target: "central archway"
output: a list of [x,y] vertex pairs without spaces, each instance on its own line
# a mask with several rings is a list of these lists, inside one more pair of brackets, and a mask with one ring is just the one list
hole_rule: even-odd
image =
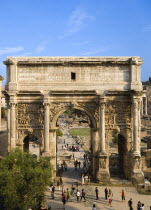
[[[66,155],[66,158],[69,158],[70,155],[72,160],[73,160],[73,153],[75,152],[75,158],[77,153],[76,151],[77,149],[80,154],[79,160],[82,160],[81,163],[82,168],[84,165],[84,163],[83,158],[86,153],[89,164],[89,167],[84,170],[85,173],[90,173],[92,174],[90,175],[95,177],[97,171],[96,168],[97,167],[94,161],[95,154],[98,150],[98,141],[97,136],[99,139],[99,135],[94,134],[99,131],[96,128],[97,124],[95,119],[91,112],[83,108],[74,106],[75,107],[67,107],[63,109],[60,110],[53,119],[53,124],[56,129],[59,125],[62,130],[64,134],[65,132],[65,138],[64,136],[58,139],[56,135],[56,169],[60,169],[60,159],[58,155],[58,150],[61,154],[60,149],[67,151],[67,153],[71,153],[68,155]],[[89,136],[83,137],[82,134],[78,133],[80,129],[82,129],[87,132],[89,132]],[[73,132],[73,128],[77,128],[76,127],[79,129],[75,135],[70,131],[72,130]],[[86,143],[85,148],[85,153],[83,150],[83,142],[85,142]],[[57,141],[61,144],[61,148],[59,148]],[[68,116],[68,121],[67,119],[65,120],[66,116]],[[67,144],[68,148],[64,148]],[[68,141],[69,139],[73,141],[70,142]],[[63,122],[62,125],[59,123]],[[59,163],[59,168],[58,166]]]

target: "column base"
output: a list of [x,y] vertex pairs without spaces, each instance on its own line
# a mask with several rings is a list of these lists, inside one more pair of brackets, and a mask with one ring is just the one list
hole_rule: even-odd
[[45,157],[50,157],[50,152],[48,151],[43,151],[42,156]]
[[110,181],[110,176],[108,171],[106,170],[100,170],[97,174],[97,178],[99,181],[100,182],[106,182]]
[[140,170],[138,171],[134,171],[131,175],[131,179],[133,184],[144,184],[144,173]]

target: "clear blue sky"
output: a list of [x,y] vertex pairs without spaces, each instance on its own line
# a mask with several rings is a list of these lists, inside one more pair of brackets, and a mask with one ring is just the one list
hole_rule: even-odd
[[142,69],[142,81],[147,80],[150,75],[151,77],[151,0],[0,0],[0,73],[5,79],[5,67],[2,63],[6,58],[8,56],[141,56],[144,62]]

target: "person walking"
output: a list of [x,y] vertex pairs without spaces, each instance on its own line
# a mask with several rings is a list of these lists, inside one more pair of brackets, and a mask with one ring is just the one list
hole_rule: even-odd
[[142,205],[140,201],[138,201],[137,208],[137,210],[141,210]]
[[52,189],[53,193],[55,193],[55,186],[53,184]]
[[132,197],[128,202],[129,210],[133,210],[132,203],[133,205],[132,201]]
[[60,192],[60,181],[58,179],[57,183],[58,189]]
[[81,164],[80,160],[78,163],[80,169]]
[[105,193],[105,198],[107,201],[108,197],[108,188],[106,187],[104,191]]
[[60,178],[60,184],[62,187],[63,181],[61,175]]
[[66,193],[64,193],[66,192],[62,193],[62,199],[63,207],[65,207],[66,201]]
[[67,202],[69,200],[71,196],[70,193],[69,189],[67,187]]
[[100,199],[98,198],[99,192],[97,186],[95,189],[96,196],[96,200]]
[[79,202],[80,194],[79,190],[78,189],[76,194],[77,198],[77,202]]
[[96,206],[97,205],[93,204],[92,210],[96,210]]
[[51,197],[53,201],[54,199],[54,193],[55,192],[51,191]]
[[82,189],[81,196],[80,202],[81,201],[83,197],[85,203],[86,200],[85,195],[86,195],[86,191],[85,193],[84,189]]
[[84,184],[84,174],[82,174],[82,187]]
[[71,190],[71,195],[74,196],[74,192],[75,188],[73,184],[72,183]]
[[122,191],[122,203],[124,199],[125,202],[125,192],[123,188]]

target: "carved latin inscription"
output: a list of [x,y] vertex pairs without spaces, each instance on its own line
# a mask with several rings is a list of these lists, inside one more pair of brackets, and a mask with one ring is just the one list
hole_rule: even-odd
[[129,67],[127,66],[96,66],[92,67],[76,66],[77,67],[71,66],[57,66],[59,67],[53,66],[31,66],[33,67],[27,66],[20,66],[22,67],[18,67],[18,81],[36,82],[40,81],[63,82],[71,82],[71,72],[77,73],[76,74],[76,81],[82,82],[83,81],[89,82],[89,81],[93,82],[102,81],[113,81],[111,80],[118,81],[129,81]]

